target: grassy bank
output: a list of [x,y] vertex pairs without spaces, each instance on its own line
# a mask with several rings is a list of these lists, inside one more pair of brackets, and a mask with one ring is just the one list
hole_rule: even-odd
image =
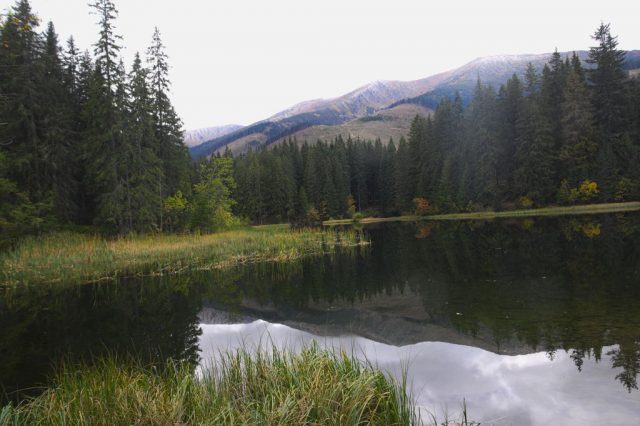
[[262,261],[289,261],[313,254],[332,252],[339,246],[351,246],[362,243],[355,232],[348,231],[337,234],[329,231],[307,229],[301,230],[292,230],[280,227],[267,227],[259,229],[250,228],[206,235],[167,235],[131,236],[108,240],[103,237],[69,233],[62,233],[33,238],[26,238],[14,250],[0,255],[0,285],[66,282],[73,283],[113,279],[119,276],[140,274],[145,275],[180,272],[191,268],[206,269],[223,268],[246,263]]
[[[640,211],[640,202],[626,202],[624,203],[614,203],[586,205],[562,207],[550,207],[534,209],[503,211],[496,212],[492,211],[465,213],[457,213],[423,216],[403,216],[383,218],[364,218],[358,222],[363,224],[372,223],[392,222],[403,221],[436,220],[482,220],[500,218],[547,216],[598,214],[608,213]],[[354,220],[348,219],[343,220],[333,220],[322,222],[326,226],[352,224]]]
[[160,425],[237,425],[377,424],[382,425],[406,425],[415,423],[414,408],[403,386],[395,383],[379,371],[344,354],[335,354],[310,346],[297,355],[275,350],[253,354],[243,351],[223,355],[223,363],[198,378],[193,375],[190,366],[171,362],[162,368],[146,367],[111,359],[103,360],[93,367],[63,368],[53,387],[39,396],[17,407],[7,406],[0,411],[0,425],[87,425],[102,424],[125,425],[137,424]]

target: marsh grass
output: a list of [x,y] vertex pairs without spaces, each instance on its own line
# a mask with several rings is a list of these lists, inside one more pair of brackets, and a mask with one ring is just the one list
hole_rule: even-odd
[[397,383],[371,365],[344,353],[318,349],[318,345],[312,344],[296,354],[275,348],[251,353],[242,349],[224,354],[215,368],[208,369],[200,376],[194,375],[190,365],[171,361],[159,368],[111,358],[104,359],[91,366],[64,366],[58,375],[54,387],[16,407],[6,406],[0,413],[0,425],[95,425],[100,424],[123,425],[139,424],[150,425],[285,425],[405,425],[418,423],[415,408],[407,394],[405,383]]
[[250,228],[205,235],[157,235],[131,236],[109,239],[99,236],[71,233],[61,233],[26,238],[13,250],[0,255],[0,285],[7,285],[66,282],[71,283],[111,280],[120,276],[174,273],[190,269],[219,269],[252,262],[269,261],[286,262],[314,254],[333,253],[337,246],[353,246],[367,243],[354,231],[333,232],[325,230],[309,229],[294,230],[276,227],[257,229]]

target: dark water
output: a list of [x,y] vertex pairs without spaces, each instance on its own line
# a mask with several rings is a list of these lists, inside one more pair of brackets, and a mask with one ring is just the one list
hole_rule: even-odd
[[636,424],[640,414],[640,394],[637,381],[640,370],[640,214],[624,214],[566,218],[380,225],[363,228],[372,246],[289,264],[260,264],[224,272],[210,272],[98,285],[5,289],[0,294],[0,381],[5,399],[18,400],[45,387],[59,359],[85,359],[108,352],[132,354],[151,360],[176,358],[205,363],[220,349],[267,341],[293,346],[314,339],[354,349],[394,374],[407,367],[415,396],[423,410],[457,412],[464,397],[471,416],[488,424],[545,424],[558,421],[576,423]]

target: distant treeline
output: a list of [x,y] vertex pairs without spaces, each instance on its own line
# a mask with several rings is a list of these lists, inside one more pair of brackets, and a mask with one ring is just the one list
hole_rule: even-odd
[[530,64],[522,81],[516,74],[496,91],[479,80],[471,103],[464,109],[460,97],[442,101],[432,116],[414,118],[407,140],[386,143],[338,138],[333,141],[299,145],[296,141],[290,140],[272,149],[246,153],[234,159],[234,174],[237,185],[234,195],[237,213],[259,223],[348,216],[360,211],[383,215],[410,213],[429,205],[431,211],[462,211],[575,203],[636,200],[640,198],[640,79],[630,77],[623,67],[625,53],[617,48],[617,39],[611,35],[609,25],[601,25],[592,36],[598,45],[591,48],[587,68],[576,55],[564,58],[555,51],[540,75]]
[[213,231],[231,225],[241,216],[253,222],[306,222],[363,214],[391,215],[416,211],[455,211],[593,201],[627,200],[640,198],[640,79],[630,78],[623,69],[624,56],[607,25],[601,25],[593,36],[598,45],[591,49],[588,69],[584,69],[578,58],[562,58],[556,52],[539,76],[531,65],[523,81],[515,75],[497,92],[478,81],[475,96],[465,109],[460,98],[443,100],[431,117],[415,117],[408,139],[388,143],[342,139],[299,146],[295,141],[232,158],[229,152],[192,164],[183,141],[182,124],[170,101],[167,57],[157,28],[143,61],[138,53],[128,71],[120,57],[122,39],[115,30],[116,10],[112,0],[96,0],[90,5],[100,30],[92,53],[79,51],[71,37],[62,49],[52,22],[43,33],[38,31],[39,21],[26,0],[18,0],[0,20],[0,246],[27,234],[81,225],[111,233],[170,231]]
[[[115,31],[116,8],[111,0],[95,0],[90,6],[98,24],[99,34],[92,53],[79,51],[71,37],[61,49],[53,23],[49,23],[44,33],[38,32],[39,20],[26,0],[19,0],[0,21],[0,244],[13,240],[26,233],[34,233],[76,225],[89,225],[109,233],[147,232],[160,230],[195,229],[210,230],[229,221],[230,203],[223,173],[232,171],[219,160],[215,170],[205,168],[195,171],[183,141],[182,124],[170,101],[167,57],[158,29],[154,33],[144,62],[137,53],[130,70],[126,70],[120,55],[122,38]],[[201,185],[201,175],[210,181]]]

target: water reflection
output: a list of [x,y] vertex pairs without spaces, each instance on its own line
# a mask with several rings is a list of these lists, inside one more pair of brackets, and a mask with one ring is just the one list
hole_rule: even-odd
[[438,342],[425,342],[401,347],[391,346],[360,337],[320,337],[285,326],[258,320],[250,323],[234,324],[204,324],[200,345],[203,351],[203,359],[216,359],[221,351],[242,348],[270,348],[274,345],[280,348],[298,349],[314,340],[326,347],[343,349],[363,359],[373,360],[380,368],[400,379],[405,369],[410,379],[411,392],[419,407],[423,419],[429,419],[430,413],[443,419],[445,410],[454,418],[459,414],[462,398],[466,399],[469,415],[482,424],[505,425],[590,424],[631,424],[639,417],[638,397],[626,392],[609,379],[610,371],[604,364],[588,358],[582,366],[589,374],[579,374],[568,354],[561,353],[551,362],[544,352],[516,356],[498,355],[478,348]]
[[124,282],[119,285],[109,284],[60,288],[44,287],[26,288],[5,292],[0,299],[0,328],[2,335],[0,342],[0,403],[4,392],[6,398],[19,400],[25,395],[37,394],[49,381],[57,364],[62,360],[75,361],[105,354],[134,355],[144,362],[159,361],[169,358],[190,360],[195,363],[198,359],[198,337],[200,333],[197,317],[201,304],[202,296],[186,277],[169,281],[164,280]]
[[[274,322],[281,322],[312,331],[323,325],[325,333],[349,332],[394,345],[400,345],[437,340],[472,345],[497,353],[520,354],[544,351],[552,361],[562,351],[568,352],[579,372],[588,357],[600,362],[604,353],[613,366],[624,370],[614,375],[629,392],[638,388],[640,324],[640,216],[620,215],[577,218],[383,225],[366,229],[373,243],[369,250],[320,260],[311,259],[292,265],[260,265],[243,269],[232,279],[237,289],[234,303],[214,306],[239,311]],[[602,349],[616,344],[616,349]]]
[[[220,272],[199,271],[188,275],[132,280],[114,284],[0,290],[0,388],[19,399],[15,391],[45,385],[54,365],[64,356],[74,359],[110,352],[133,354],[152,360],[176,358],[198,362],[199,322],[246,324],[258,319],[282,324],[320,336],[356,335],[386,347],[420,347],[427,342],[442,342],[470,348],[486,360],[498,361],[502,355],[521,355],[544,359],[537,368],[562,371],[563,377],[580,377],[583,384],[608,389],[613,385],[638,403],[637,381],[640,364],[640,215],[626,214],[574,218],[404,224],[388,224],[364,227],[373,245],[288,264],[261,264]],[[459,349],[455,353],[427,359],[432,371],[416,370],[418,375],[436,374],[439,366],[454,369],[451,359],[464,364],[467,351]],[[483,388],[479,382],[454,382],[450,389],[452,397],[470,390]],[[554,384],[540,385],[540,393]],[[471,377],[484,377],[469,370]],[[440,399],[434,389],[433,402]],[[593,404],[585,395],[584,403]],[[448,401],[446,392],[440,401]]]

